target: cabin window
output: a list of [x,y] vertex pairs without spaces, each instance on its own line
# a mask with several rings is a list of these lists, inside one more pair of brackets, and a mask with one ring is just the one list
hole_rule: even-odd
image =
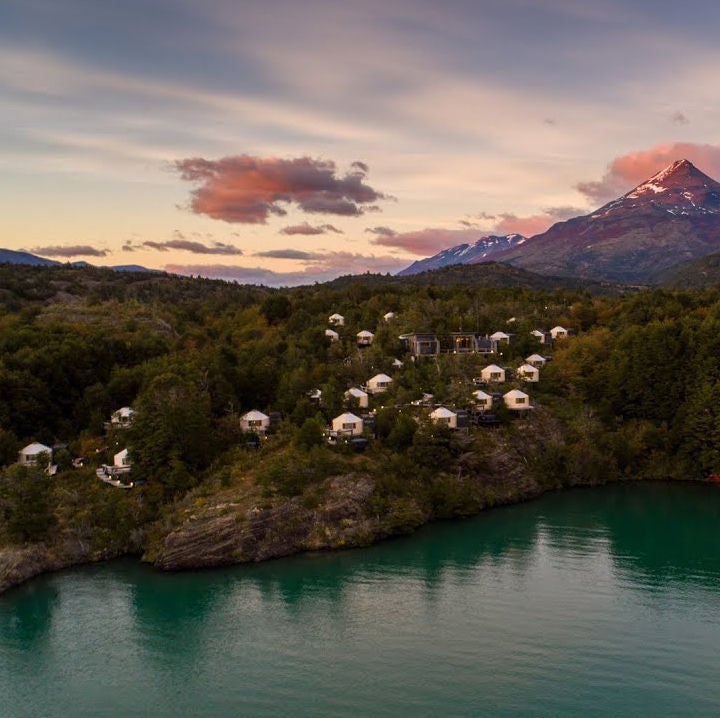
[[526,402],[526,401],[525,397],[518,397],[515,399],[515,403],[518,404],[525,404]]
[[256,420],[249,420],[248,422],[248,426],[253,427],[258,427],[262,426],[263,421],[258,419]]
[[355,423],[343,423],[342,427],[344,431],[345,430],[354,430],[355,426]]

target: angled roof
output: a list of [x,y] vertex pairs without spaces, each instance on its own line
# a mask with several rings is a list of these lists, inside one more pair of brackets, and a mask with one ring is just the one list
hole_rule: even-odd
[[437,408],[429,414],[431,418],[449,418],[457,416],[456,413],[442,406]]
[[240,419],[248,421],[253,420],[253,421],[258,420],[269,420],[269,416],[257,410],[251,410],[244,414]]
[[386,374],[382,373],[379,373],[368,380],[368,383],[373,382],[393,382],[392,378]]
[[522,391],[518,389],[513,389],[504,394],[504,398],[520,398],[524,397],[529,399],[529,395]]
[[29,444],[22,449],[20,453],[27,455],[35,455],[43,453],[52,453],[51,447],[45,445],[38,442],[34,442]]
[[349,412],[346,412],[338,416],[333,419],[333,423],[340,421],[340,422],[345,423],[353,423],[362,422],[361,418]]

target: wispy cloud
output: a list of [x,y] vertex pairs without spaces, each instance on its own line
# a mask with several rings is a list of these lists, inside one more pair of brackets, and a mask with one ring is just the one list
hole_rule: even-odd
[[276,250],[271,250],[256,252],[253,256],[266,258],[308,261],[320,259],[323,257],[323,253],[310,252],[293,249],[278,249]]
[[214,242],[210,244],[205,244],[198,241],[181,238],[177,238],[161,242],[149,240],[136,244],[128,241],[122,246],[123,251],[130,252],[134,251],[140,248],[152,249],[161,252],[166,252],[171,250],[184,251],[190,252],[195,254],[216,255],[239,256],[243,254],[242,249],[230,244],[219,242]]
[[330,224],[326,224],[314,226],[306,222],[305,223],[285,227],[280,230],[280,234],[287,235],[305,235],[309,236],[314,235],[322,235],[330,232],[335,233],[342,234],[343,231]]
[[264,224],[271,215],[283,216],[287,214],[286,206],[294,204],[305,212],[349,216],[358,216],[378,207],[375,203],[389,197],[366,183],[367,165],[361,162],[352,163],[350,170],[343,175],[338,175],[335,162],[307,157],[289,159],[256,157],[248,155],[241,155],[212,160],[193,158],[176,161],[175,166],[182,179],[201,185],[192,191],[190,207],[193,212],[234,223]]
[[692,162],[702,171],[715,178],[720,177],[720,145],[685,143],[677,142],[657,145],[651,148],[630,153],[617,157],[612,161],[601,180],[578,183],[577,189],[590,200],[597,203],[604,203],[627,192],[676,160],[686,159]]
[[51,246],[37,247],[27,250],[34,254],[47,257],[61,257],[66,258],[82,256],[100,257],[104,257],[109,253],[108,250],[96,248],[89,245],[53,245]]

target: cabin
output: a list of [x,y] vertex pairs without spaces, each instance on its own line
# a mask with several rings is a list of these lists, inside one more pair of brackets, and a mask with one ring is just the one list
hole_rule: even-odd
[[498,331],[490,335],[489,339],[493,341],[497,344],[502,343],[509,344],[512,336],[502,331]]
[[523,381],[532,382],[538,382],[540,373],[538,368],[528,363],[522,365],[517,369],[516,374],[517,378]]
[[127,407],[122,407],[111,414],[110,423],[113,428],[128,428],[132,423],[134,412],[133,408],[125,406]]
[[[27,466],[50,465],[53,451],[51,447],[42,444],[38,442],[34,442],[21,449],[18,455],[18,463]],[[39,463],[42,458],[42,464]]]
[[130,471],[131,463],[129,456],[129,450],[126,448],[114,455],[113,460],[113,465],[114,473],[125,473]]
[[394,358],[392,362],[392,367],[395,368],[400,368],[404,366],[404,362],[397,358]]
[[549,332],[547,332],[537,329],[530,331],[530,334],[538,340],[542,344],[548,344],[548,345],[552,343],[552,337]]
[[477,350],[476,336],[474,334],[457,332],[457,333],[450,333],[450,351],[457,354],[468,353],[475,353]]
[[347,412],[335,417],[332,421],[332,431],[339,435],[356,436],[363,434],[363,420],[359,417],[351,413]]
[[393,320],[395,317],[395,313],[391,311],[388,311],[388,312],[384,314],[383,318],[385,322],[389,322]]
[[257,410],[251,410],[240,417],[240,426],[243,431],[248,432],[252,432],[264,435],[270,427],[270,417],[267,415]]
[[367,347],[372,345],[374,338],[374,334],[367,330],[362,330],[356,334],[357,342],[357,347]]
[[352,387],[345,392],[344,395],[345,399],[351,401],[356,400],[358,408],[368,408],[369,402],[369,397],[368,393],[357,387]]
[[335,342],[339,341],[339,334],[335,331],[331,329],[326,329],[325,332],[325,336],[330,339],[331,342]]
[[369,393],[374,394],[382,393],[388,390],[391,386],[393,382],[393,379],[387,375],[382,373],[374,376],[367,381],[366,388]]
[[453,429],[457,429],[457,414],[454,412],[444,407],[440,406],[433,410],[429,415],[432,422],[438,425],[443,425]]
[[490,383],[502,383],[506,381],[506,371],[505,369],[494,364],[491,364],[481,370],[481,377],[483,381]]
[[333,313],[328,317],[328,321],[331,325],[338,326],[344,326],[345,322],[344,316],[337,313]]
[[410,354],[415,358],[426,356],[437,356],[440,352],[440,343],[438,337],[434,334],[424,333],[418,334],[409,334],[400,336],[400,340],[405,343]]
[[571,331],[559,325],[554,327],[550,330],[550,334],[553,340],[563,339],[568,337]]
[[504,403],[508,409],[516,411],[524,411],[532,408],[530,404],[530,399],[529,395],[517,389],[514,389],[503,395]]
[[538,354],[532,354],[525,359],[526,363],[538,369],[543,368],[547,362],[546,358]]
[[489,410],[492,406],[493,402],[493,399],[491,395],[481,390],[477,390],[472,393],[477,407],[478,408],[483,411]]
[[318,388],[307,392],[307,396],[309,400],[314,402],[320,404],[322,400],[322,390]]

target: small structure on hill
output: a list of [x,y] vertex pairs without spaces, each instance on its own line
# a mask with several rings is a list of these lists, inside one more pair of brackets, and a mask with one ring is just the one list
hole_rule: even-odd
[[543,368],[547,362],[546,358],[536,353],[534,353],[526,358],[526,362],[530,365],[539,369]]
[[332,429],[337,435],[358,436],[363,433],[363,420],[359,417],[349,412],[347,412],[335,417],[332,421]]
[[383,317],[384,321],[388,322],[392,321],[395,317],[395,313],[391,311],[386,312]]
[[530,382],[538,382],[540,373],[538,368],[528,363],[527,363],[520,366],[517,370],[516,375],[519,380]]
[[373,342],[374,338],[374,334],[367,330],[362,330],[356,334],[357,342],[358,347],[364,347],[371,346]]
[[571,332],[571,330],[558,325],[554,327],[550,330],[550,334],[553,340],[563,339],[568,337]]
[[328,322],[335,326],[344,326],[345,322],[344,316],[337,313],[333,313],[328,318]]
[[533,336],[542,344],[552,344],[552,337],[549,332],[546,332],[542,330],[536,329],[530,332],[532,336]]
[[339,333],[331,329],[325,329],[325,336],[330,339],[331,342],[335,342],[339,341]]
[[524,411],[532,408],[530,404],[530,398],[528,394],[517,389],[514,389],[503,395],[504,403],[508,409],[516,411]]
[[429,415],[431,420],[435,424],[447,426],[448,428],[455,429],[457,428],[457,414],[454,412],[442,406],[440,406],[433,410]]
[[475,403],[480,410],[485,411],[491,408],[493,403],[493,399],[491,395],[481,390],[477,390],[472,393],[472,395],[475,399]]
[[506,373],[505,369],[495,364],[491,364],[481,370],[481,377],[483,381],[490,383],[503,383],[506,379]]
[[382,393],[388,390],[392,384],[393,379],[384,373],[380,373],[368,380],[366,386],[368,393],[375,394]]
[[265,434],[270,426],[270,417],[267,415],[257,410],[252,410],[240,417],[240,426],[243,431],[248,432],[254,432],[258,434]]
[[437,356],[440,352],[440,342],[438,338],[435,334],[425,333],[413,333],[399,336],[400,341],[407,349],[413,358],[428,356]]
[[111,414],[110,423],[113,428],[128,428],[132,423],[134,412],[133,408],[125,406],[127,407],[122,407]]
[[491,334],[489,338],[493,341],[497,343],[502,343],[509,344],[511,339],[511,335],[501,331],[497,331]]
[[357,387],[352,387],[344,393],[345,400],[356,400],[358,408],[368,408],[369,402],[369,397],[367,392]]
[[18,455],[18,463],[25,466],[50,466],[52,459],[52,448],[36,441],[22,448]]

